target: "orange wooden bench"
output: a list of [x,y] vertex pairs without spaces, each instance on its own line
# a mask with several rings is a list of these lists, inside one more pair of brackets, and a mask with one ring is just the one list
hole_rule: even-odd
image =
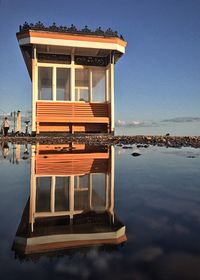
[[36,102],[36,132],[38,133],[42,131],[63,131],[67,132],[80,131],[84,131],[84,127],[89,124],[93,124],[93,129],[95,128],[94,124],[95,125],[101,124],[106,125],[106,129],[108,132],[110,123],[109,110],[109,104],[105,103],[97,103],[75,102]]

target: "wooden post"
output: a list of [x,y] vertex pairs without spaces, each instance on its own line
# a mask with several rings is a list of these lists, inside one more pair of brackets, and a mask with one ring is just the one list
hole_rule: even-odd
[[51,178],[51,199],[50,197],[51,201],[50,204],[51,212],[54,213],[55,211],[55,192],[56,182],[56,178],[57,177],[53,176]]
[[34,218],[36,207],[36,184],[35,167],[35,145],[32,146],[31,163],[31,167],[30,184],[30,202],[29,208],[30,206],[29,217],[29,222],[31,225],[31,230],[33,233],[34,223]]
[[110,151],[111,168],[110,173],[111,171],[110,176],[110,184],[111,188],[110,191],[111,189],[110,196],[110,211],[112,215],[113,219],[113,224],[114,222],[114,180],[115,174],[114,176],[115,165],[115,161],[114,146],[111,146]]
[[70,96],[70,100],[74,102],[75,100],[75,73],[74,58],[74,52],[72,52],[71,57],[71,68],[70,83],[70,90],[71,94]]
[[111,110],[111,133],[114,133],[115,124],[114,123],[115,119],[114,121],[114,56],[112,56],[112,58],[110,66],[110,94]]
[[38,89],[37,91],[38,79],[38,74],[37,61],[36,52],[36,48],[34,45],[32,55],[32,133],[35,133],[36,131],[36,107],[37,95]]
[[106,74],[105,72],[106,77],[105,90],[105,101],[108,102],[109,102],[109,70],[110,69],[106,68]]
[[70,184],[69,199],[69,205],[70,217],[71,221],[73,219],[74,211],[74,176],[70,176]]
[[54,66],[52,70],[53,71],[52,74],[52,97],[53,101],[56,101],[57,97],[56,96],[56,73],[57,75],[56,71],[56,67]]
[[93,210],[92,201],[92,189],[93,191],[92,184],[92,175],[90,172],[89,177],[89,198],[88,196],[89,200],[89,209],[92,210]]
[[91,103],[93,99],[92,94],[92,85],[93,87],[92,78],[92,70],[89,70],[89,102]]
[[110,201],[109,197],[110,199],[109,194],[110,185],[109,182],[109,174],[105,174],[105,193],[106,199],[105,210],[108,210],[109,206],[109,201],[110,203],[109,199]]

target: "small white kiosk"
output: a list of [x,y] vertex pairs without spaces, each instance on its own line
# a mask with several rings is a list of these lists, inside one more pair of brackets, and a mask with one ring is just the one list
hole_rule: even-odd
[[104,32],[100,27],[93,32],[86,26],[81,30],[77,30],[75,26],[71,25],[71,27],[53,25],[48,27],[44,26],[41,22],[34,24],[25,23],[16,35],[32,82],[32,133],[38,134],[42,132],[93,132],[114,133],[114,65],[120,57],[124,54],[127,43],[117,32],[113,32],[110,28]]

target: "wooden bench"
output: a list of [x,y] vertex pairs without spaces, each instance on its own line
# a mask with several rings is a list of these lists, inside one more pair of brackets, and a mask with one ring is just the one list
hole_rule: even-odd
[[108,132],[110,123],[109,110],[109,104],[105,103],[97,103],[75,102],[36,102],[36,132],[38,133],[42,131],[66,131],[73,132],[77,130],[83,131],[87,124],[91,124],[95,125],[101,124],[106,125]]

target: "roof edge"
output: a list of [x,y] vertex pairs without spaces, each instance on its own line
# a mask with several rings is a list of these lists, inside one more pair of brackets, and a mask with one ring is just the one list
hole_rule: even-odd
[[118,38],[124,41],[125,41],[122,35],[121,34],[119,35],[117,31],[113,31],[110,27],[106,30],[105,31],[101,29],[101,27],[96,28],[96,30],[92,31],[94,30],[89,29],[87,25],[85,25],[85,27],[81,29],[77,29],[72,23],[70,27],[59,25],[61,26],[57,26],[55,22],[52,25],[46,26],[41,22],[40,21],[34,24],[32,23],[29,24],[26,22],[22,25],[19,26],[19,31],[17,34],[21,33],[20,34],[25,32],[29,30],[38,31],[53,32],[66,34],[79,35],[86,35],[102,37],[109,38]]

